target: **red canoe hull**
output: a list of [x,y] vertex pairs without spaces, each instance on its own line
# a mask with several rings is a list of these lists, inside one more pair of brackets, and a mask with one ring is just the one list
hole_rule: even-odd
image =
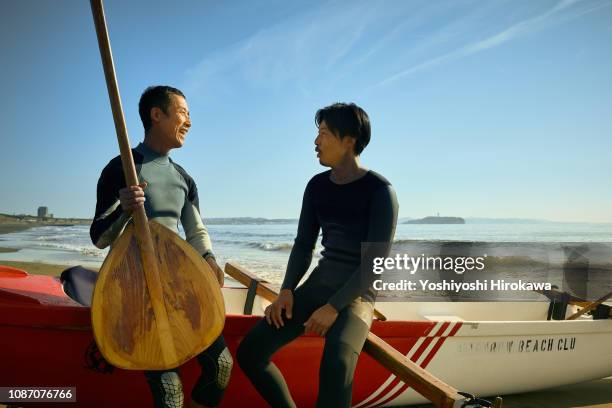
[[[76,387],[77,402],[68,405],[72,407],[151,407],[152,403],[149,390],[142,372],[117,369],[104,373],[101,365],[96,372],[91,366],[93,339],[90,322],[90,309],[77,304],[65,295],[57,278],[11,273],[4,268],[0,274],[0,386]],[[320,337],[305,335],[278,352],[274,360],[284,374],[296,403],[301,407],[315,406],[318,383],[318,371],[323,342]],[[404,353],[433,328],[434,324],[429,322],[374,322],[373,331]],[[353,400],[354,405],[366,398],[377,389],[389,378],[389,373],[363,352],[358,363],[354,385]],[[231,378],[222,407],[267,407],[235,363]],[[234,357],[238,345],[247,332],[261,318],[256,316],[228,315],[223,333],[228,346]],[[193,360],[180,368],[186,396],[190,392],[199,374],[199,365]],[[56,406],[46,402],[44,406]],[[55,404],[62,407],[68,404]]]

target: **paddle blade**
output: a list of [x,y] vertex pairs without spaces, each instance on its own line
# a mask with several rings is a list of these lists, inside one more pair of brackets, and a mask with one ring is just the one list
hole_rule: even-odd
[[[209,347],[222,332],[225,316],[224,303],[218,283],[211,268],[191,246],[171,230],[151,220],[149,225],[156,256],[161,286],[161,299],[152,299],[145,275],[133,226],[128,226],[122,236],[118,238],[103,264],[95,287],[92,302],[92,323],[95,339],[102,354],[112,364],[123,369],[146,370],[160,370],[177,367]],[[155,303],[167,322],[159,323],[153,308]]]

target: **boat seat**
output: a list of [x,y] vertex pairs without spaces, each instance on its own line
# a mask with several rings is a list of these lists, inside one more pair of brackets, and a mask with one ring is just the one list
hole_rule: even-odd
[[430,321],[434,321],[439,322],[437,321],[454,322],[461,322],[465,321],[464,319],[458,316],[454,315],[424,315],[423,317],[428,320]]
[[90,307],[94,288],[98,273],[92,270],[87,269],[81,266],[77,266],[66,269],[62,272],[60,278],[64,291],[67,296],[84,306]]

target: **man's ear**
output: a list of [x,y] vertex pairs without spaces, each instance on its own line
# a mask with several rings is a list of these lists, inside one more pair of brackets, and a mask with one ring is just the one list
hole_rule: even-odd
[[342,139],[342,143],[346,146],[345,147],[349,148],[353,151],[354,151],[354,147],[356,143],[356,138],[347,135]]
[[160,121],[163,114],[164,114],[160,107],[152,107],[150,111],[151,122],[154,123],[156,123]]

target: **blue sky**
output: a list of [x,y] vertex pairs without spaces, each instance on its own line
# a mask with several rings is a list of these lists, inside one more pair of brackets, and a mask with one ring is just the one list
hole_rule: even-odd
[[[612,222],[612,0],[469,1],[184,1],[105,1],[105,8],[127,124],[133,146],[144,137],[136,108],[141,91],[150,84],[170,84],[183,89],[190,105],[193,124],[184,148],[172,152],[172,157],[190,172],[198,184],[202,212],[205,217],[250,216],[297,218],[304,186],[312,175],[323,170],[314,154],[315,110],[336,101],[353,101],[369,112],[373,129],[372,141],[362,156],[362,164],[386,176],[397,189],[401,217],[420,217],[435,214],[461,216],[540,218],[563,221]],[[47,205],[56,216],[92,217],[95,204],[95,189],[100,170],[118,151],[89,5],[87,1],[0,1],[0,87],[3,91],[0,131],[3,158],[0,162],[0,213],[34,213],[38,205]]]

